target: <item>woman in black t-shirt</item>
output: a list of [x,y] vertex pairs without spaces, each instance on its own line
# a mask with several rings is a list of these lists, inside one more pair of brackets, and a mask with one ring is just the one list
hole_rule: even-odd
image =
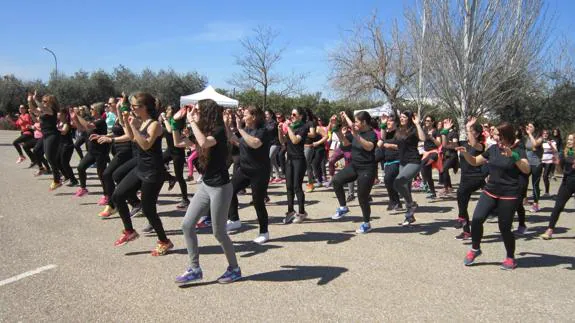
[[433,164],[437,163],[440,158],[438,148],[441,144],[441,136],[439,132],[435,127],[433,116],[426,116],[424,120],[425,125],[424,125],[423,129],[425,136],[424,144],[423,145],[425,153],[421,163],[422,167],[421,172],[423,179],[429,190],[428,199],[436,199],[436,194],[433,177],[432,178]]
[[253,206],[254,204],[260,227],[259,235],[255,238],[254,243],[263,244],[269,240],[268,225],[268,215],[265,203],[265,199],[270,178],[271,166],[269,155],[269,137],[264,126],[264,114],[262,110],[256,107],[250,106],[244,110],[243,120],[237,119],[236,127],[241,136],[239,140],[235,135],[231,140],[238,141],[238,144],[240,153],[239,166],[235,171],[232,178],[233,192],[229,213],[227,225],[227,230],[230,231],[241,229],[241,222],[239,218],[237,193],[249,186],[251,187]]
[[[369,113],[362,111],[355,116],[355,122],[352,122],[344,112],[339,113],[343,123],[348,125],[351,130],[353,137],[351,142],[339,132],[337,137],[341,138],[344,146],[352,145],[352,153],[351,164],[347,166],[335,175],[332,181],[333,186],[340,206],[336,209],[336,213],[331,218],[337,220],[345,216],[350,211],[346,205],[346,200],[343,186],[347,183],[357,180],[358,184],[357,194],[364,221],[356,231],[358,233],[368,233],[371,229],[370,220],[371,210],[369,202],[370,193],[377,175],[377,164],[375,160],[375,150],[377,142],[377,135],[370,126],[371,120]],[[336,120],[332,117],[331,121],[334,125]]]
[[[461,233],[455,237],[459,240],[467,240],[471,238],[471,232],[470,221],[468,211],[468,206],[472,193],[482,188],[485,184],[485,177],[488,175],[483,171],[481,166],[471,166],[466,160],[462,153],[460,159],[461,175],[459,187],[457,191],[458,211],[458,218],[455,225],[456,229],[463,229]],[[484,139],[482,132],[482,126],[476,123],[477,118],[471,117],[466,125],[467,136],[468,140],[457,145],[464,147],[469,154],[474,157],[481,155],[485,151],[485,146],[483,145]],[[444,121],[444,127],[448,129],[451,127],[451,120]],[[451,142],[445,144],[454,145]]]
[[265,122],[266,136],[270,137],[269,142],[270,147],[269,150],[269,155],[271,166],[270,183],[281,183],[281,174],[279,166],[279,160],[278,155],[281,149],[281,145],[279,141],[277,128],[278,124],[275,114],[272,110],[269,109],[265,111]]
[[[225,128],[223,116],[223,107],[218,105],[215,101],[209,99],[199,101],[198,105],[189,109],[187,117],[192,129],[199,155],[199,165],[204,173],[202,182],[196,191],[191,201],[183,221],[182,228],[190,261],[190,267],[180,276],[175,279],[177,284],[186,284],[200,280],[203,276],[199,262],[199,249],[196,231],[196,225],[202,216],[210,212],[214,236],[220,244],[228,261],[228,267],[225,273],[218,279],[218,283],[230,283],[241,278],[241,271],[238,265],[234,247],[226,229],[226,224],[233,193],[233,187],[229,179],[227,160],[228,152],[228,136]],[[174,131],[174,141],[177,147],[184,145],[191,146],[192,142],[187,138],[180,138],[179,131]]]
[[458,131],[455,123],[450,119],[445,119],[442,124],[444,129],[440,129],[442,148],[443,158],[442,169],[439,175],[444,188],[440,195],[447,196],[451,194],[453,187],[449,170],[452,168],[455,174],[459,169],[458,155],[455,149],[458,145],[459,140]]
[[71,125],[70,114],[68,108],[61,108],[58,114],[59,123],[58,121],[58,129],[61,135],[58,157],[59,157],[59,164],[61,168],[61,171],[66,181],[70,182],[66,185],[70,187],[75,186],[79,183],[76,178],[70,165],[70,161],[74,150],[73,133]]
[[399,128],[396,132],[395,137],[399,150],[400,170],[394,182],[394,187],[405,200],[407,210],[405,216],[405,220],[399,225],[407,226],[416,221],[414,215],[418,205],[412,198],[410,186],[412,181],[417,175],[421,168],[421,156],[419,155],[418,146],[419,141],[424,141],[426,137],[420,123],[420,119],[418,115],[409,111],[404,111],[400,116],[400,124]]
[[76,191],[75,196],[78,197],[82,197],[88,193],[86,186],[87,174],[86,172],[89,167],[95,163],[97,167],[97,174],[103,188],[104,187],[103,174],[109,160],[109,145],[105,143],[100,145],[97,141],[99,137],[107,134],[107,125],[103,116],[105,107],[103,103],[97,103],[90,106],[90,111],[93,121],[89,122],[77,114],[74,114],[74,121],[78,128],[88,132],[88,148],[87,153],[78,164],[77,169],[81,187]]
[[477,257],[481,254],[480,244],[483,236],[483,224],[491,212],[495,210],[498,217],[499,228],[506,250],[507,256],[500,268],[510,270],[517,266],[514,256],[515,248],[515,238],[511,230],[512,224],[520,193],[518,187],[521,173],[528,174],[530,169],[524,150],[512,150],[511,146],[515,143],[515,132],[513,127],[507,123],[503,123],[494,131],[493,136],[497,142],[480,155],[472,156],[463,146],[457,149],[462,152],[465,159],[471,166],[476,167],[489,162],[489,178],[477,204],[472,220],[471,230],[472,238],[472,247],[467,254],[464,260],[466,266],[472,265]]
[[139,190],[141,191],[141,199],[142,211],[158,237],[156,248],[151,252],[151,256],[163,256],[175,245],[166,236],[162,222],[157,212],[157,200],[164,181],[161,143],[162,139],[162,130],[157,119],[156,101],[154,97],[147,93],[138,92],[130,98],[131,110],[137,117],[131,117],[127,114],[122,115],[124,124],[128,125],[126,129],[129,135],[133,140],[137,149],[137,165],[121,181],[117,186],[112,196],[113,202],[118,210],[124,226],[123,234],[113,245],[121,246],[138,238],[139,234],[133,228],[129,210],[126,201]]
[[385,128],[381,130],[382,132],[381,139],[378,143],[378,147],[382,148],[384,156],[383,158],[384,168],[384,181],[388,194],[390,200],[386,211],[394,211],[402,209],[399,193],[395,189],[393,184],[399,172],[400,164],[399,149],[397,141],[395,138],[395,134],[397,130],[397,126],[398,120],[396,123],[397,116],[396,118],[384,116],[380,121],[385,124]]
[[160,115],[159,119],[163,127],[163,135],[166,140],[167,148],[163,154],[163,160],[166,165],[169,161],[173,161],[175,178],[166,170],[165,174],[168,179],[170,189],[176,180],[179,185],[181,193],[181,199],[180,203],[176,205],[176,209],[187,209],[189,202],[187,187],[187,184],[184,178],[184,166],[186,162],[185,152],[185,148],[175,147],[173,136],[173,129],[182,130],[185,126],[185,117],[177,120],[174,117],[179,110],[179,106],[167,106],[165,114]]
[[[286,128],[287,133],[284,133],[283,124],[278,124],[278,135],[281,143],[287,145],[287,157],[285,169],[288,210],[283,221],[284,224],[295,223],[301,223],[307,216],[305,209],[305,196],[302,187],[303,179],[306,172],[306,160],[304,152],[304,143],[309,131],[309,126],[307,123],[307,117],[304,109],[300,107],[292,109],[291,119]],[[294,209],[294,197],[297,196],[298,202],[298,214]]]

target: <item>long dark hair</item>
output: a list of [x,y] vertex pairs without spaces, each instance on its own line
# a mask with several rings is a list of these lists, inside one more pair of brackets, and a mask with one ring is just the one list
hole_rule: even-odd
[[368,126],[372,127],[371,121],[372,119],[370,115],[367,111],[361,111],[355,115],[355,118],[359,119],[360,121],[365,122]]
[[413,112],[409,110],[404,111],[400,114],[404,114],[407,117],[408,121],[406,125],[404,127],[399,121],[399,124],[395,137],[398,140],[404,140],[410,135],[416,131],[416,127],[413,121]]
[[307,122],[308,118],[308,116],[305,108],[304,108],[300,106],[294,108],[298,113],[298,114],[302,116],[302,120],[300,120],[304,123]]
[[133,95],[133,99],[137,104],[144,105],[145,108],[147,113],[151,119],[157,119],[158,115],[158,111],[156,108],[156,100],[151,94],[144,92],[137,92],[137,93]]
[[[198,101],[199,111],[199,118],[198,127],[205,136],[209,136],[213,134],[213,130],[217,127],[224,127],[223,116],[223,107],[219,105],[214,101],[210,99],[202,100]],[[206,169],[209,162],[209,152],[210,148],[199,148],[199,162],[202,169]]]
[[246,109],[249,113],[255,117],[255,122],[256,128],[260,128],[264,126],[265,122],[265,115],[262,109],[254,106],[248,106],[248,108]]
[[503,123],[497,126],[498,133],[500,141],[503,139],[509,145],[513,145],[516,139],[516,135],[514,127],[510,124],[506,122]]
[[[269,113],[271,115],[271,119],[276,122],[277,122],[277,119],[275,114],[274,111],[268,108],[268,109],[265,110],[265,112]],[[265,117],[265,114],[264,115]]]

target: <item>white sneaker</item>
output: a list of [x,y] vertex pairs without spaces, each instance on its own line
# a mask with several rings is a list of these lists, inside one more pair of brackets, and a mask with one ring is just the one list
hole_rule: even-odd
[[228,232],[233,231],[239,230],[240,229],[242,224],[241,225],[241,220],[234,221],[228,220],[226,224],[226,228]]
[[252,241],[258,244],[262,244],[268,241],[269,241],[269,232],[267,233],[260,234]]
[[306,219],[308,215],[306,211],[305,213],[301,214],[296,214],[295,219],[294,217],[293,223],[303,223],[305,219]]

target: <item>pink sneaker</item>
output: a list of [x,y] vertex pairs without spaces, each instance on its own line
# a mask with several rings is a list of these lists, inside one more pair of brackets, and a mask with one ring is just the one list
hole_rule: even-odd
[[102,196],[99,200],[97,204],[100,206],[104,206],[108,204],[109,200],[109,199],[106,195]]
[[16,163],[19,164],[26,160],[26,157],[22,156],[21,156],[17,159]]
[[75,194],[75,197],[82,197],[88,193],[88,190],[84,188],[78,188],[78,189]]

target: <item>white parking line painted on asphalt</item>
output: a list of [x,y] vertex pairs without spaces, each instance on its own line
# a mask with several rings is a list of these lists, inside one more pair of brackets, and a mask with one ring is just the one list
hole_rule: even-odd
[[45,266],[44,266],[12,277],[4,280],[0,281],[0,286],[3,286],[17,281],[30,276],[35,275],[44,271],[50,270],[56,268],[57,266],[53,264]]

